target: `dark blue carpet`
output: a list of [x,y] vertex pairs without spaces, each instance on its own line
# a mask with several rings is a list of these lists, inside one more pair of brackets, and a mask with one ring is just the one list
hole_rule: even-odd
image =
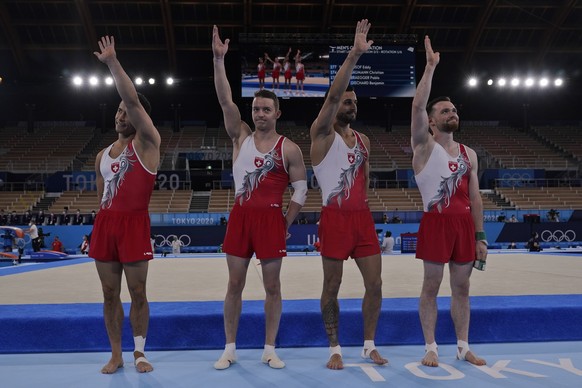
[[[570,341],[582,340],[582,295],[545,295],[541,296],[500,296],[471,298],[472,308],[470,341],[474,343],[501,342]],[[109,347],[102,316],[102,304],[52,304],[48,305],[0,305],[0,353],[108,351]],[[156,302],[150,304],[151,316],[147,348],[153,350],[221,349],[224,345],[222,302]],[[328,346],[319,310],[319,300],[285,300],[277,346],[284,347]],[[403,345],[424,343],[417,312],[418,298],[413,298],[384,299],[376,340],[376,345]],[[245,301],[237,341],[237,348],[261,348],[264,343],[263,301]],[[361,299],[340,300],[340,343],[345,346],[361,345],[363,341]],[[449,312],[450,298],[440,297],[439,302],[439,316],[437,326],[437,342],[444,344],[456,342]],[[124,304],[126,314],[123,343],[125,350],[133,350],[133,343],[128,318],[129,306]]]

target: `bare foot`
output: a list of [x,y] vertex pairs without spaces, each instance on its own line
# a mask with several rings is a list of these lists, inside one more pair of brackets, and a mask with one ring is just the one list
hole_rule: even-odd
[[481,366],[486,365],[486,361],[484,359],[480,358],[474,354],[470,349],[465,356],[465,360],[470,363],[474,365]]
[[375,364],[380,365],[388,364],[388,360],[382,357],[376,349],[373,349],[369,354],[370,359],[375,363]]
[[101,369],[101,373],[106,374],[111,374],[115,373],[118,369],[123,367],[123,359],[121,358],[116,357],[112,357],[106,365]]
[[334,370],[339,370],[343,369],[343,363],[342,356],[339,354],[332,354],[327,364],[327,368]]
[[140,352],[134,352],[134,355],[135,361],[134,361],[136,369],[139,373],[145,373],[153,371],[153,367],[150,362],[146,359],[144,354]]
[[425,354],[425,355],[421,361],[421,364],[426,366],[433,367],[438,367],[438,355],[433,351],[428,350]]

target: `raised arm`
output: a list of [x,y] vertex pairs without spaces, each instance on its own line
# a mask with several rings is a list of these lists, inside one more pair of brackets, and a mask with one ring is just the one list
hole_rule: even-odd
[[324,140],[325,137],[332,135],[333,131],[332,125],[340,105],[341,98],[347,87],[353,71],[361,55],[365,53],[371,46],[373,41],[367,41],[367,34],[371,26],[367,19],[363,19],[357,23],[354,40],[354,44],[335,77],[319,114],[311,126],[310,132],[312,144],[320,140]]
[[228,50],[229,40],[221,41],[219,34],[218,28],[215,24],[213,28],[212,45],[214,69],[214,81],[216,93],[222,110],[226,131],[236,147],[240,146],[240,141],[246,137],[251,131],[250,127],[245,123],[241,119],[240,111],[232,99],[232,93],[230,85],[227,78],[224,62],[224,58]]
[[433,51],[429,37],[425,36],[424,42],[427,61],[423,75],[417,87],[415,95],[412,103],[411,126],[411,144],[414,151],[418,146],[422,147],[426,145],[431,137],[428,131],[429,123],[428,115],[426,109],[431,90],[432,80],[436,67],[440,60],[440,53]]
[[[127,110],[127,115],[132,125],[136,131],[135,139],[138,143],[138,147],[147,152],[151,149],[155,151],[159,150],[161,138],[150,117],[140,102],[138,96],[135,86],[116,57],[114,36],[104,36],[98,43],[100,51],[93,54],[102,62],[107,65],[115,82],[116,88]],[[153,165],[157,168],[157,162]]]

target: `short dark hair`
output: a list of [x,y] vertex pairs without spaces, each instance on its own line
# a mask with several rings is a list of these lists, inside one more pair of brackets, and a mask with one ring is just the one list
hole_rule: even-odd
[[277,95],[273,92],[269,90],[264,89],[260,89],[254,93],[254,97],[256,98],[258,97],[271,99],[275,102],[274,103],[275,108],[278,112],[279,108],[279,101]]
[[451,102],[451,100],[449,97],[445,96],[439,96],[441,97],[437,97],[430,101],[428,103],[426,108],[428,115],[430,115],[432,111],[434,105],[440,102],[445,101]]
[[151,105],[148,99],[142,93],[138,92],[137,91],[138,98],[141,104],[148,115],[150,115],[152,110]]
[[[344,92],[348,92],[355,91],[352,85],[350,84],[349,83]],[[329,93],[330,88],[328,88],[325,93],[324,97],[324,101],[326,99]]]

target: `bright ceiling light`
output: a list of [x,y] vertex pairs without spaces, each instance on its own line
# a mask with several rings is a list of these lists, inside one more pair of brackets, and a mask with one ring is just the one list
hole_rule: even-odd
[[81,86],[83,83],[83,79],[79,76],[74,76],[72,81],[75,86]]

